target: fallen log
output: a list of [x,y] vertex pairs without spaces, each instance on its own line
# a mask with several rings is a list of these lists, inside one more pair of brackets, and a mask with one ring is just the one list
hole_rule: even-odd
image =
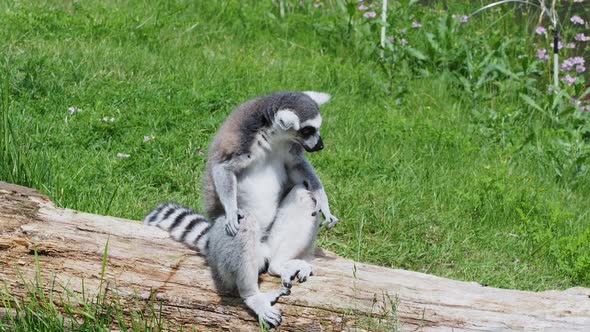
[[[257,330],[257,321],[236,296],[217,294],[205,261],[193,251],[169,238],[166,232],[125,219],[95,215],[56,207],[47,197],[31,189],[0,182],[0,280],[4,281],[10,294],[22,297],[26,291],[23,281],[35,278],[35,250],[39,258],[39,269],[43,280],[52,280],[79,294],[83,287],[130,298],[136,302],[156,300],[161,304],[161,316],[179,326],[193,325],[200,330]],[[319,249],[314,260],[315,274],[306,283],[294,285],[292,294],[279,300],[278,304],[284,315],[281,331],[393,330],[418,330],[423,331],[448,330],[461,331],[484,330],[533,330],[544,329],[569,331],[590,330],[590,289],[577,287],[562,291],[529,292],[485,287],[473,282],[462,282],[410,271],[396,270],[354,262]],[[279,279],[262,275],[261,289],[271,289],[278,287]],[[108,240],[107,261],[103,283],[100,279],[103,256]]]

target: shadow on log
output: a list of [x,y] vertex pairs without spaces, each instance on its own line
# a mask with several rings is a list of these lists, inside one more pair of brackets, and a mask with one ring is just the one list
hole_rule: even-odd
[[[134,221],[79,212],[58,208],[45,196],[31,189],[0,182],[0,279],[6,283],[9,293],[21,298],[26,291],[19,273],[27,280],[33,280],[35,275],[34,247],[40,257],[40,270],[44,281],[54,278],[56,283],[80,294],[83,278],[85,290],[103,290],[134,303],[146,302],[154,298],[161,303],[161,313],[165,320],[174,322],[175,326],[192,325],[201,330],[253,331],[257,329],[257,322],[238,298],[217,294],[208,269],[203,259],[194,252],[169,238],[166,232]],[[434,331],[443,330],[465,331],[474,330],[535,330],[544,329],[570,331],[590,331],[590,288],[573,288],[563,291],[531,292],[484,287],[476,283],[456,281],[420,273],[391,269],[354,262],[319,249],[314,262],[314,276],[302,284],[295,284],[291,295],[280,299],[278,304],[284,315],[281,331],[402,330]],[[267,290],[278,287],[279,279],[263,275],[260,289]],[[108,240],[108,255],[104,284],[100,282],[102,258]]]

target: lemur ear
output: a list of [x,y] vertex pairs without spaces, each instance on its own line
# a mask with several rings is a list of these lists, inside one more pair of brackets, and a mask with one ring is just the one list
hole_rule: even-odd
[[280,110],[276,113],[275,118],[275,125],[276,125],[283,130],[293,129],[298,131],[300,128],[300,124],[299,117],[294,113],[291,110],[286,109]]
[[311,91],[303,91],[303,93],[310,97],[313,100],[320,106],[325,103],[329,101],[331,97],[329,94],[321,92]]

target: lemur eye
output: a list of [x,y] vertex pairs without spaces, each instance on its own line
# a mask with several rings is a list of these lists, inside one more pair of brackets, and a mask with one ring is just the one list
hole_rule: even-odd
[[305,136],[309,136],[314,134],[316,131],[317,130],[313,127],[309,126],[303,128],[299,131],[301,135]]

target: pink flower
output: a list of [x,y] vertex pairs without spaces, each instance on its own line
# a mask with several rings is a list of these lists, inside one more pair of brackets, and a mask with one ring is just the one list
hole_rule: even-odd
[[575,24],[585,25],[585,22],[580,16],[576,15],[570,18],[570,21]]
[[[585,71],[585,62],[584,58],[580,57],[572,57],[563,61],[561,65],[561,69],[565,71],[570,71],[574,69],[574,66],[580,66],[581,66],[580,70]],[[576,67],[576,71],[579,69]]]
[[547,30],[542,26],[538,26],[535,31],[535,33],[540,35],[545,34],[546,34]]
[[459,20],[461,24],[462,23],[467,23],[468,19],[468,16],[466,15],[462,15],[464,16],[461,16]]
[[358,9],[364,11],[368,9],[370,7],[368,7],[364,4],[360,4],[362,5],[359,5]]
[[585,61],[583,57],[578,56],[576,57],[572,57],[568,59],[574,64],[583,64],[581,65],[585,64]]
[[585,64],[578,64],[575,69],[576,69],[577,74],[578,73],[583,73],[586,69],[584,65]]
[[415,21],[412,22],[412,27],[414,28],[418,28],[422,27],[422,24],[419,23]]
[[540,49],[537,49],[536,57],[540,60],[545,61],[549,59],[548,55],[546,54],[547,52],[548,51],[544,48]]
[[363,17],[368,18],[373,18],[377,16],[376,12],[372,11],[368,11],[363,14]]
[[390,42],[393,42],[395,38],[393,35],[391,35],[387,37]]
[[401,45],[405,45],[404,46],[408,44],[407,40],[403,38],[402,37],[399,41]]
[[574,83],[576,82],[577,78],[578,77],[573,77],[568,74],[569,75],[567,75],[561,80],[565,80],[566,84],[569,86],[570,86]]
[[571,49],[577,48],[576,47],[576,46],[574,42],[571,42],[566,44],[566,48]]
[[547,86],[547,93],[550,94],[553,92],[553,87],[551,86]]
[[585,34],[583,33],[578,33],[577,35],[576,33],[575,40],[580,41],[584,41],[582,42],[589,41],[590,39],[590,37],[585,36]]

